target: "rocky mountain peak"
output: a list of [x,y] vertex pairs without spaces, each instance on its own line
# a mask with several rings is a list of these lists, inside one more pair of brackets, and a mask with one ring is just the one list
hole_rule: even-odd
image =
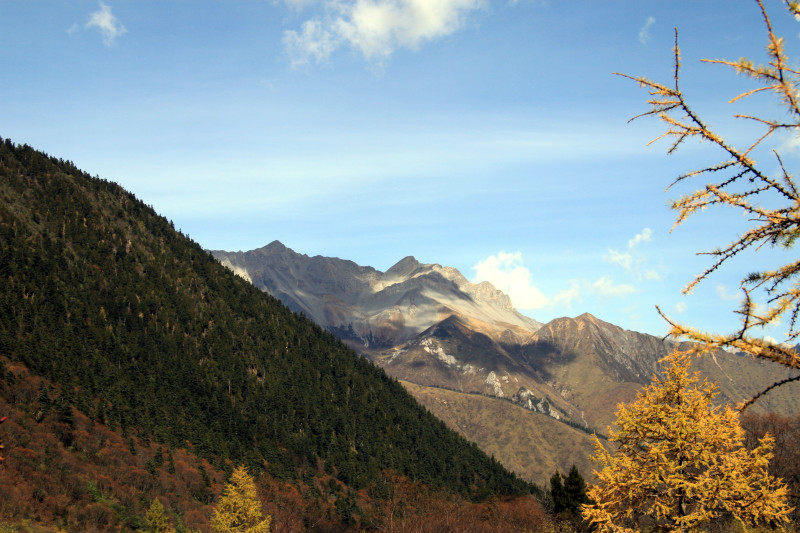
[[262,248],[264,250],[282,252],[289,249],[278,240],[274,240]]
[[383,273],[342,259],[318,256],[310,257],[295,252],[277,240],[262,248],[244,253],[212,252],[224,265],[249,279],[253,284],[280,299],[293,310],[301,311],[322,326],[359,345],[361,350],[396,346],[450,316],[461,316],[484,325],[484,329],[499,336],[509,328],[530,334],[537,330],[542,324],[515,311],[509,297],[487,282],[476,284],[469,282],[457,269],[436,264],[424,264],[408,255]]
[[388,269],[385,276],[404,277],[410,277],[422,264],[412,256],[407,256]]

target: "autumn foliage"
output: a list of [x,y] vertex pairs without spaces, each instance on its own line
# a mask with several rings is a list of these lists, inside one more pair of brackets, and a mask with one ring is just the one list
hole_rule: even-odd
[[[762,92],[774,94],[781,119],[769,119],[749,114],[733,115],[763,129],[743,148],[737,148],[697,113],[690,105],[680,85],[681,56],[676,33],[673,82],[666,85],[646,78],[621,75],[635,81],[648,90],[650,110],[636,117],[651,116],[659,118],[666,126],[666,131],[657,139],[666,138],[673,142],[667,152],[672,153],[687,140],[700,141],[715,149],[721,159],[709,165],[680,175],[670,187],[680,183],[707,180],[695,190],[673,201],[671,206],[677,213],[675,227],[693,216],[714,207],[733,207],[750,223],[748,229],[729,243],[704,253],[714,258],[712,264],[685,287],[685,294],[733,258],[745,252],[756,252],[764,247],[791,250],[800,238],[800,191],[795,177],[786,167],[780,153],[786,147],[784,133],[795,136],[800,124],[800,74],[795,61],[787,55],[784,39],[776,35],[762,0],[755,0],[766,30],[766,64],[758,65],[746,57],[736,60],[715,59],[704,62],[730,67],[737,74],[754,80],[757,86],[734,97],[729,103],[737,103]],[[716,334],[670,320],[670,335],[698,343],[702,350],[730,348],[795,369],[800,369],[800,354],[789,345],[764,337],[764,327],[784,328],[781,332],[791,344],[800,338],[800,263],[795,254],[786,254],[788,262],[758,271],[745,273],[740,282],[742,297],[740,308],[741,326],[730,334]],[[800,3],[785,1],[789,14],[794,17],[800,17]],[[772,386],[800,379],[794,376]],[[758,162],[756,157],[765,157],[769,163]]]
[[0,412],[8,413],[8,419],[0,429],[7,451],[4,463],[0,467],[0,524],[29,522],[60,527],[68,531],[102,531],[142,529],[146,526],[144,516],[154,498],[158,498],[174,524],[201,530],[206,529],[211,510],[207,505],[220,490],[224,474],[209,463],[182,449],[171,450],[132,436],[127,438],[92,420],[73,406],[62,400],[67,394],[28,372],[21,364],[8,364],[0,358],[3,377],[0,381]]
[[[2,440],[0,437],[0,463],[4,462],[3,461],[3,457],[2,452],[3,454],[4,447],[2,444]],[[3,416],[0,420],[0,424],[1,424],[7,420],[7,416]]]
[[262,510],[262,504],[257,493],[255,483],[252,477],[244,466],[239,466],[233,471],[230,481],[225,487],[213,514],[211,520],[212,532],[217,533],[268,533],[270,529],[271,516],[264,517]]
[[[0,531],[21,529],[42,532],[166,531],[211,532],[212,516],[223,500],[224,468],[234,468],[222,460],[218,465],[197,457],[190,442],[183,448],[169,448],[137,437],[135,428],[127,428],[127,437],[90,418],[65,400],[70,394],[31,373],[22,365],[0,358],[0,411],[9,415],[0,430],[6,448],[6,460],[0,467]],[[555,531],[553,522],[533,496],[495,498],[474,503],[458,495],[417,482],[387,470],[365,488],[356,490],[340,481],[321,464],[303,470],[299,480],[282,480],[262,472],[254,481],[264,514],[272,517],[271,530],[285,533],[362,531],[417,532],[457,531],[466,533]]]
[[669,359],[664,378],[654,377],[652,384],[642,390],[634,403],[620,405],[616,419],[617,430],[609,429],[609,440],[616,445],[616,451],[609,451],[597,440],[596,460],[603,468],[596,473],[598,481],[588,489],[588,497],[595,502],[584,507],[583,516],[601,532],[635,532],[646,526],[661,531],[696,531],[708,527],[714,520],[730,518],[745,523],[786,523],[789,512],[786,485],[767,472],[775,439],[766,433],[752,450],[747,448],[738,413],[729,407],[713,407],[716,385],[699,381],[698,374],[689,375],[690,354],[676,352]]
[[800,525],[800,415],[789,417],[772,414],[761,415],[748,411],[742,415],[742,426],[746,432],[745,443],[748,448],[755,448],[760,440],[767,434],[771,434],[775,441],[775,446],[769,468],[771,474],[785,481],[789,489],[789,501],[793,509],[790,517],[793,524]]

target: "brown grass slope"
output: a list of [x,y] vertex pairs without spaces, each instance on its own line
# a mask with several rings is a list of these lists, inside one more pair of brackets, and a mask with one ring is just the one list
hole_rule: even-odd
[[508,401],[476,394],[468,394],[440,388],[420,386],[409,382],[401,382],[418,401],[450,427],[473,441],[487,453],[494,456],[505,466],[520,476],[541,486],[548,486],[549,478],[556,469],[566,473],[574,463],[581,472],[588,474],[591,468],[587,452],[592,449],[592,439],[588,434],[552,418],[523,408]]

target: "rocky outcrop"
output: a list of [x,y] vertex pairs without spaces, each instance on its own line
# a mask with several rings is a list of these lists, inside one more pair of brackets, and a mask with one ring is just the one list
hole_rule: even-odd
[[522,387],[512,396],[511,401],[529,410],[550,416],[558,420],[562,418],[546,399],[537,397],[533,392],[524,387]]

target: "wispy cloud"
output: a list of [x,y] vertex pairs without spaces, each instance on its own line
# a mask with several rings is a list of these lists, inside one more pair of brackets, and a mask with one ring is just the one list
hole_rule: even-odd
[[559,291],[553,298],[551,302],[552,307],[560,307],[568,310],[572,308],[573,303],[579,302],[583,302],[583,297],[580,284],[577,280],[570,280],[570,288]]
[[519,309],[538,309],[548,305],[548,300],[537,287],[533,286],[533,277],[529,269],[524,266],[521,252],[510,253],[500,252],[496,255],[492,255],[476,264],[472,268],[475,272],[474,282],[488,281],[497,288],[510,296],[514,306]]
[[111,12],[111,8],[102,2],[99,2],[99,11],[91,12],[89,20],[86,24],[86,28],[95,28],[99,30],[103,37],[103,41],[106,46],[111,46],[116,38],[127,32],[127,30]]
[[609,248],[608,253],[603,257],[606,262],[620,266],[636,280],[660,281],[661,277],[660,273],[653,269],[644,269],[647,261],[637,249],[644,243],[648,243],[652,241],[653,231],[649,228],[644,228],[641,232],[637,234],[627,242],[627,251],[622,252],[617,249],[613,249]]
[[655,270],[649,269],[644,274],[644,278],[649,281],[661,281],[662,277],[660,273],[659,272]]
[[603,276],[593,281],[586,279],[574,279],[569,281],[569,288],[557,292],[553,298],[549,300],[549,307],[554,308],[560,308],[566,310],[571,310],[574,304],[582,304],[590,297],[599,298],[606,300],[610,298],[623,298],[637,292],[636,287],[630,284],[620,283],[615,283],[610,276]]
[[609,252],[604,258],[607,262],[621,266],[624,270],[631,270],[633,262],[633,256],[629,253],[620,252],[614,249],[609,249]]
[[653,16],[649,16],[643,27],[640,30],[638,36],[639,42],[644,45],[648,43],[650,39],[650,30],[654,24],[655,24],[656,20]]
[[633,249],[643,242],[651,242],[652,238],[653,231],[649,228],[644,228],[641,232],[628,241],[628,249]]
[[[462,26],[466,14],[485,5],[485,0],[322,0],[322,15],[304,22],[299,30],[285,31],[283,42],[294,67],[324,60],[340,47],[351,46],[370,62],[379,64],[399,48],[416,48],[425,42],[451,34]],[[289,5],[298,9],[307,3],[301,0],[284,0]]]
[[633,285],[627,284],[616,284],[607,276],[603,276],[590,285],[590,291],[594,294],[598,296],[610,298],[611,297],[619,297],[635,293],[636,289]]
[[729,301],[731,300],[735,300],[739,297],[735,293],[731,293],[725,285],[720,284],[716,286],[716,291],[719,297],[723,300]]

